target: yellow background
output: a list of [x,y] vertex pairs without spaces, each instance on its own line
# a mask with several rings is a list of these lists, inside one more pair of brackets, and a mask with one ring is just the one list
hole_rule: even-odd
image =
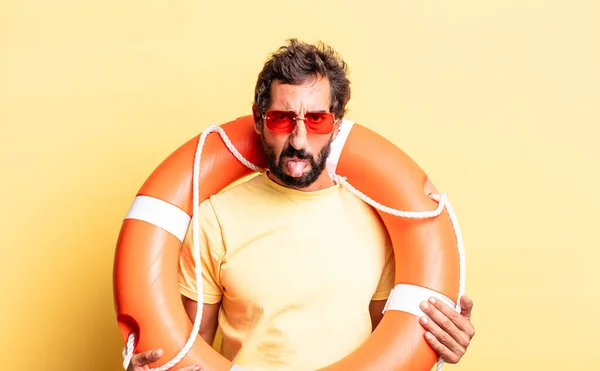
[[112,293],[112,255],[122,219],[141,184],[162,159],[209,124],[219,124],[249,113],[255,79],[267,55],[293,36],[310,42],[322,40],[334,46],[350,64],[353,93],[348,117],[378,131],[406,150],[431,176],[440,190],[449,193],[463,230],[467,253],[467,292],[475,302],[473,318],[477,333],[462,363],[446,369],[475,370],[583,370],[597,366],[600,293],[599,254],[600,168],[600,2],[594,0],[394,1],[168,1],[148,0],[114,1],[4,1],[0,7],[0,233],[0,346],[4,370],[120,370],[122,341],[115,323]]

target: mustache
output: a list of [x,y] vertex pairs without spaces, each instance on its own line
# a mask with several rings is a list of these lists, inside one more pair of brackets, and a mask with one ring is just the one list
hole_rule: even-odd
[[287,146],[282,152],[280,156],[280,158],[287,157],[296,158],[304,160],[311,160],[313,159],[311,155],[307,153],[304,149],[297,150],[297,149],[291,146]]

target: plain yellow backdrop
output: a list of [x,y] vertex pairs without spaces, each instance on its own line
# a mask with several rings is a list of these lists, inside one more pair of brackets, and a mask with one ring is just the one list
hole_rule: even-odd
[[475,370],[589,370],[597,365],[600,293],[598,285],[600,186],[600,2],[559,0],[419,1],[158,1],[10,1],[0,4],[0,302],[0,347],[2,370],[120,370],[122,342],[115,321],[112,292],[113,252],[121,221],[143,181],[168,154],[210,124],[219,124],[250,112],[255,80],[267,55],[293,36],[311,42],[322,40],[336,48],[350,65],[353,92],[348,118],[376,130],[405,150],[430,174],[439,189],[449,194],[461,224],[467,251],[467,293],[475,302],[473,318],[477,333],[463,361],[446,369]]

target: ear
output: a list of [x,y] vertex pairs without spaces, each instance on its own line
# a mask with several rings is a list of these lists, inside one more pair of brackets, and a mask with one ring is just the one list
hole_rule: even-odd
[[254,126],[255,130],[258,134],[262,134],[263,124],[262,116],[255,102],[252,106],[252,111],[254,119]]

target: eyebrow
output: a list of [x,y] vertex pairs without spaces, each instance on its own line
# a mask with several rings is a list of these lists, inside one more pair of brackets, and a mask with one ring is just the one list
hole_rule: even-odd
[[[321,110],[311,110],[307,111],[308,113],[312,112],[319,113],[328,113],[328,111],[323,109]],[[296,111],[292,109],[288,108],[284,108],[286,109],[280,109],[280,111],[292,112],[296,113]],[[277,110],[276,108],[275,110]]]

